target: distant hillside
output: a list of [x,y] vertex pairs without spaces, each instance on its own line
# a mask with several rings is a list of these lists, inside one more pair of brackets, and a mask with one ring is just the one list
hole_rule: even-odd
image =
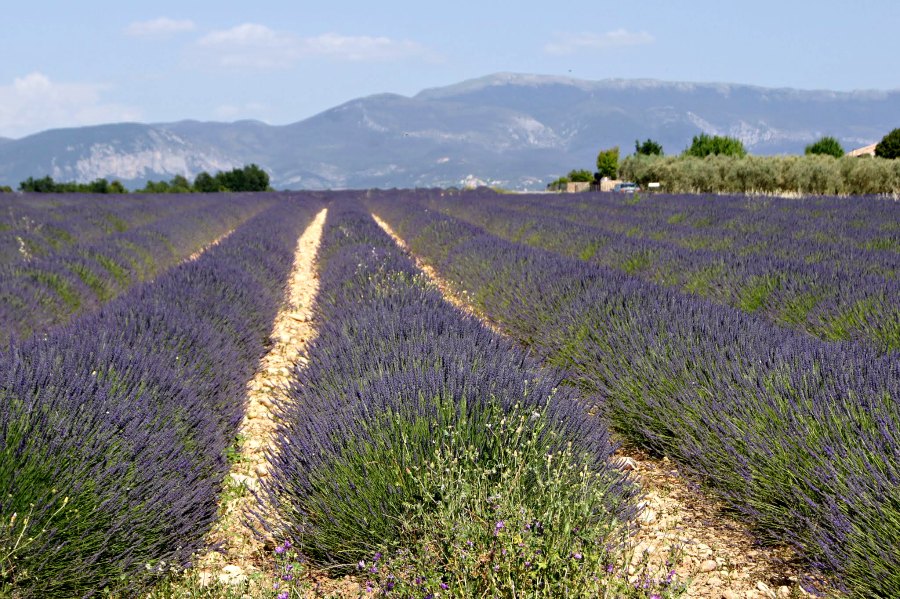
[[684,83],[649,80],[614,80],[592,81],[534,75],[498,74],[445,87],[425,90],[413,97],[385,94],[356,99],[299,122],[279,127],[256,122],[216,123],[189,121],[165,124],[121,124],[48,131],[13,141],[0,139],[0,184],[16,185],[29,176],[51,175],[58,180],[88,181],[98,177],[119,178],[131,187],[149,180],[227,169],[253,162],[269,171],[276,188],[340,188],[442,186],[479,182],[534,189],[574,167],[593,168],[598,149],[618,144],[626,154],[632,151],[635,139],[654,138],[669,153],[678,153],[700,132],[738,136],[753,154],[801,153],[805,145],[825,134],[837,137],[848,150],[875,142],[900,123],[900,90],[841,92],[764,88],[744,85]]

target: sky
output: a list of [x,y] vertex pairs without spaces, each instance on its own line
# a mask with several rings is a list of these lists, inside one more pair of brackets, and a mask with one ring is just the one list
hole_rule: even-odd
[[456,0],[436,3],[408,0],[249,1],[157,0],[153,2],[89,0],[70,2],[32,0],[7,3],[0,11],[0,137],[19,138],[45,129],[127,121],[158,123],[188,119],[226,121],[254,119],[273,124],[293,123],[357,97],[384,92],[412,95],[425,88],[447,85],[497,72],[511,72],[569,76],[583,79],[650,78],[676,81],[740,83],[806,89],[900,89],[900,0],[765,0],[726,2],[721,0],[539,1]]

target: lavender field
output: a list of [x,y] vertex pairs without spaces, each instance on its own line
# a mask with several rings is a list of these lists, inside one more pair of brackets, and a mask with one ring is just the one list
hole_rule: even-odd
[[[723,596],[693,592],[673,556],[652,567],[631,561],[629,540],[639,526],[645,489],[622,465],[620,444],[672,461],[690,482],[740,520],[761,547],[789,545],[805,575],[793,591],[860,597],[900,597],[900,203],[873,197],[783,199],[734,196],[502,195],[490,191],[376,190],[220,195],[102,197],[17,195],[0,205],[0,596],[324,597],[323,579],[348,580],[337,596],[440,597],[640,597]],[[245,439],[249,384],[275,342],[275,320],[300,308],[286,305],[302,235],[325,207],[328,211],[315,255],[305,258],[317,276],[318,292],[309,310],[316,335],[302,341],[301,357],[271,387],[272,438]],[[253,503],[243,519],[269,554],[241,567],[260,576],[185,583],[199,568],[235,491]],[[230,472],[249,442],[263,445],[267,466],[235,488]],[[383,220],[409,249],[400,248],[372,216]],[[416,260],[434,269],[438,281],[419,268]]]
[[738,197],[638,196],[498,196],[488,190],[474,193],[371,194],[370,205],[480,311],[547,362],[570,372],[570,383],[597,398],[612,428],[634,444],[674,459],[751,524],[762,541],[791,543],[806,562],[835,588],[855,596],[887,597],[900,595],[900,531],[897,507],[900,376],[900,294],[897,287],[899,203],[871,198],[849,204],[842,198],[779,200]]

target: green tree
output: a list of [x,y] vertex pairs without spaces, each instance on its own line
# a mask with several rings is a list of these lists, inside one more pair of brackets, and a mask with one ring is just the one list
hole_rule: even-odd
[[250,164],[244,168],[244,181],[245,189],[242,191],[254,191],[259,192],[269,190],[270,179],[268,174],[256,164]]
[[735,138],[724,136],[711,136],[703,133],[698,136],[694,136],[692,142],[691,146],[684,151],[684,155],[699,157],[704,157],[710,155],[723,155],[741,157],[746,156],[747,153],[741,141]]
[[594,174],[588,170],[584,169],[570,171],[566,177],[568,181],[575,182],[590,182],[594,180]]
[[635,141],[635,155],[663,155],[663,147],[658,143],[648,138],[647,140],[642,143],[638,140]]
[[59,186],[49,175],[37,180],[31,177],[19,183],[19,190],[23,192],[36,193],[52,193],[61,191]]
[[562,176],[548,184],[547,187],[548,190],[561,190],[565,189],[567,183],[569,183],[569,178]]
[[3,185],[4,186],[0,186],[0,193],[12,193],[13,189],[9,186]]
[[193,191],[193,188],[190,181],[184,175],[176,175],[170,182],[170,193],[189,193]]
[[128,192],[127,188],[123,185],[121,181],[117,180],[113,180],[109,185],[109,193],[114,194],[127,194]]
[[219,184],[215,178],[207,172],[203,171],[197,175],[194,181],[194,188],[197,192],[206,193],[211,193],[220,191]]
[[88,193],[102,194],[106,194],[110,193],[110,185],[108,180],[104,178],[98,178],[85,186]]
[[900,128],[896,128],[886,135],[883,138],[876,146],[875,151],[876,158],[877,157],[892,159],[900,158]]
[[236,192],[252,192],[267,191],[269,188],[269,176],[265,171],[255,164],[251,164],[242,168],[236,168],[226,172],[220,172],[216,174],[215,179],[220,189],[225,191]]
[[168,182],[162,181],[156,182],[151,180],[147,182],[142,189],[137,190],[137,193],[155,194],[170,193],[170,188]]
[[607,177],[611,179],[615,179],[618,173],[619,159],[619,148],[617,146],[612,148],[600,151],[597,158],[597,173],[600,178]]
[[816,154],[821,155],[829,155],[838,158],[842,157],[845,153],[844,149],[836,138],[829,136],[825,136],[814,143],[806,146],[805,151],[806,155]]

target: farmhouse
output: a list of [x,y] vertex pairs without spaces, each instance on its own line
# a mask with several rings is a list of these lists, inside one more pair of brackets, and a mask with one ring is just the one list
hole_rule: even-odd
[[873,144],[850,151],[847,155],[852,157],[871,156],[875,157],[875,149],[878,143],[873,143]]

